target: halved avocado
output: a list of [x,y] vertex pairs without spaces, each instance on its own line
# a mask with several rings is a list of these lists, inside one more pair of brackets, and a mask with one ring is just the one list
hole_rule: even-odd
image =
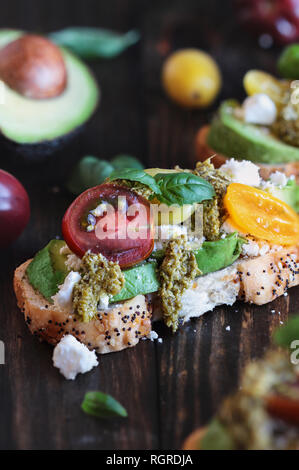
[[[89,69],[82,61],[65,49],[60,48],[65,62],[67,73],[67,86],[60,96],[48,99],[30,99],[13,90],[2,81],[0,113],[0,124],[1,140],[9,145],[11,149],[34,160],[53,153],[72,138],[91,116],[97,105],[99,97],[99,91],[97,83]],[[0,31],[0,49],[25,34],[21,31],[4,29]]]
[[222,104],[217,115],[214,119],[207,137],[207,144],[216,151],[228,157],[233,157],[239,159],[244,159],[259,163],[285,163],[293,161],[299,161],[299,148],[284,143],[278,139],[272,134],[261,127],[252,124],[248,124],[237,118],[233,112],[235,108],[240,106],[238,102],[234,100],[228,100]]

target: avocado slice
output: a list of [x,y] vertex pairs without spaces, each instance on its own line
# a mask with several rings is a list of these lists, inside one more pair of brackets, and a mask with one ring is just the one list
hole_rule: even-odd
[[265,191],[269,192],[271,194],[275,197],[281,200],[287,204],[291,207],[296,211],[298,211],[298,205],[299,187],[296,183],[295,180],[289,180],[285,186],[284,187],[274,186],[269,186],[271,187],[265,189]]
[[233,110],[241,105],[235,100],[226,100],[220,107],[218,114],[213,121],[207,139],[207,144],[216,151],[228,157],[233,157],[237,159],[244,159],[259,163],[284,163],[299,160],[299,148],[284,143],[271,134],[266,132],[263,128],[256,125],[246,123],[234,116]]
[[[49,155],[70,139],[90,117],[97,106],[99,95],[99,91],[96,81],[86,65],[82,61],[65,49],[61,48],[66,66],[68,78],[67,87],[61,95],[50,99],[29,99],[16,92],[3,83],[3,102],[0,107],[0,127],[2,140],[18,153],[35,158],[45,153]],[[0,49],[23,35],[22,31],[2,29],[0,33]]]
[[45,297],[48,301],[52,303],[51,297],[58,292],[59,285],[63,284],[65,278],[69,271],[65,265],[66,255],[60,255],[60,249],[67,244],[61,240],[51,240],[43,249],[38,252],[27,268],[26,273],[29,281],[31,285]]

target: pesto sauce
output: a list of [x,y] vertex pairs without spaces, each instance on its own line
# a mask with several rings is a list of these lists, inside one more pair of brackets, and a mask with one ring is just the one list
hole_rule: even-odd
[[181,299],[183,292],[191,286],[193,280],[201,274],[197,264],[196,257],[192,251],[187,250],[187,240],[186,235],[168,242],[164,259],[160,267],[160,278],[161,286],[159,292],[162,304],[163,318],[167,326],[172,328],[174,333],[178,327],[179,312],[182,307]]
[[98,304],[102,296],[111,297],[117,295],[123,288],[125,283],[124,276],[118,264],[107,260],[103,255],[99,254],[86,253],[82,259],[81,269],[80,267],[81,280],[74,286],[73,297],[73,302],[74,310],[83,322],[88,322],[96,316],[98,311]]

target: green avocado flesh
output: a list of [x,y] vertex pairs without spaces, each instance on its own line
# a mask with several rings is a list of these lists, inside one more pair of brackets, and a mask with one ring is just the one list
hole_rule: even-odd
[[38,252],[27,268],[26,272],[29,281],[32,286],[42,294],[45,298],[51,302],[51,297],[57,293],[59,285],[63,283],[65,278],[68,273],[68,270],[65,264],[66,259],[66,255],[61,255],[60,250],[65,244],[65,242],[61,240],[53,240],[48,243],[48,245]]
[[299,209],[298,205],[299,201],[299,187],[296,183],[295,180],[289,180],[287,184],[283,187],[281,188],[277,186],[278,187],[270,187],[267,191],[275,197],[281,200],[287,204],[291,207],[296,211],[298,211]]
[[[65,91],[57,97],[49,99],[29,99],[14,91],[4,84],[1,93],[3,97],[0,108],[0,123],[1,133],[7,138],[14,142],[21,144],[32,144],[55,139],[69,133],[86,122],[96,108],[99,96],[99,90],[96,82],[86,65],[74,55],[64,49],[61,49],[65,61],[67,72],[67,85]],[[0,30],[0,48],[23,35],[22,31],[10,30]]]
[[[33,260],[29,265],[26,271],[30,284],[44,296],[47,300],[51,302],[51,297],[57,293],[59,285],[63,283],[65,278],[69,271],[65,264],[67,256],[60,253],[61,248],[66,245],[64,241],[60,240],[51,240],[47,246],[37,253]],[[204,242],[201,249],[194,251],[199,268],[203,275],[212,272],[225,268],[234,262],[240,256],[242,245],[245,241],[239,237],[236,232],[227,236],[226,238],[211,242]],[[146,294],[155,292],[159,289],[160,285],[157,272],[157,260],[145,262],[123,271],[125,279],[125,285],[119,294],[112,298],[112,302],[120,302],[134,297],[139,294]]]
[[284,163],[299,160],[299,148],[284,143],[271,134],[266,132],[261,127],[251,124],[247,124],[233,115],[233,109],[240,106],[239,103],[233,100],[227,100],[221,106],[218,114],[213,121],[207,139],[208,145],[214,150],[228,157],[233,157],[237,159],[244,159],[260,163]]

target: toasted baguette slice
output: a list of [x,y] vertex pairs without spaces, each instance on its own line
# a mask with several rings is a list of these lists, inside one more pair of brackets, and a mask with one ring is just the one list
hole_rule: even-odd
[[128,347],[133,347],[138,343],[140,338],[147,336],[151,330],[151,308],[144,295],[139,295],[106,311],[99,312],[98,318],[86,323],[78,321],[76,317],[68,311],[50,304],[44,297],[35,291],[27,280],[26,269],[32,260],[28,260],[16,269],[14,277],[14,288],[19,308],[23,311],[27,325],[33,334],[55,346],[65,334],[71,334],[91,349],[102,354],[122,350]]
[[[185,322],[194,317],[198,317],[220,305],[233,305],[237,299],[258,305],[262,305],[270,302],[285,293],[288,288],[295,286],[299,284],[299,246],[291,247],[276,247],[266,254],[255,257],[247,258],[241,258],[227,268],[199,277],[194,281],[192,287],[185,291],[182,298],[182,308],[179,315],[183,322]],[[161,307],[160,300],[156,294],[152,299],[153,303],[153,318],[158,320],[161,316]]]
[[[195,148],[196,156],[199,160],[203,161],[212,156],[213,156],[213,163],[216,168],[218,168],[226,162],[226,160],[232,157],[227,157],[219,153],[214,151],[207,143],[207,137],[210,127],[209,125],[205,125],[198,131],[195,140]],[[271,174],[276,171],[280,171],[284,173],[288,176],[295,175],[297,183],[299,183],[299,162],[288,162],[290,163],[278,164],[270,164],[256,163],[261,169],[260,174],[263,179],[268,179]]]

